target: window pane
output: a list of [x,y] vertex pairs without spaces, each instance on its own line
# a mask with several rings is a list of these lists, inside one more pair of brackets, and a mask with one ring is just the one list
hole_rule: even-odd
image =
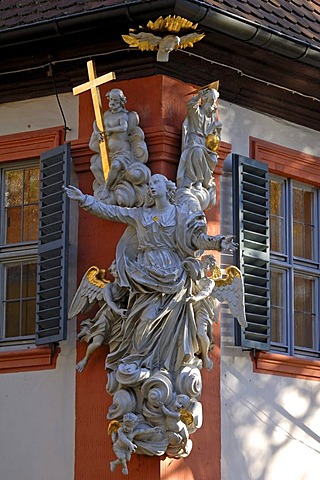
[[13,206],[22,205],[23,183],[23,170],[21,169],[19,170],[5,171],[5,206],[8,207]]
[[6,268],[7,275],[6,282],[6,298],[9,300],[18,299],[20,298],[21,280],[21,269],[20,265],[15,265],[17,266],[10,266]]
[[25,298],[35,297],[36,295],[36,264],[31,263],[33,264],[26,264],[22,265],[22,297]]
[[314,193],[305,189],[296,187],[293,190],[293,255],[299,257],[309,259],[314,259],[314,237],[315,233],[314,218]]
[[294,332],[295,346],[316,349],[315,342],[315,317],[316,319],[314,304],[315,281],[312,279],[298,275],[295,275],[294,280]]
[[35,167],[30,167],[23,169],[11,170],[5,171],[5,196],[4,200],[5,206],[5,221],[6,229],[4,242],[8,244],[33,241],[37,241],[38,217],[39,181],[39,168]]
[[14,337],[20,336],[20,302],[11,302],[6,304],[5,311],[5,338]]
[[272,180],[270,183],[270,222],[271,244],[271,250],[280,253],[284,253],[284,219],[283,214],[284,208],[283,201],[284,203],[283,194],[283,182]]
[[24,336],[33,335],[35,334],[35,328],[36,308],[36,304],[34,300],[27,300],[22,302],[22,312],[21,331],[20,335]]
[[6,304],[6,312],[5,316],[6,320],[5,333],[5,338],[35,335],[35,324],[36,306],[35,301],[31,300],[27,301],[17,302],[11,302]]
[[271,283],[270,281],[271,290],[271,341],[277,343],[285,343],[285,323],[284,300],[285,276],[283,272],[275,271],[271,271]]
[[5,304],[5,319],[4,334],[6,338],[33,335],[35,331],[35,317],[36,301],[35,297],[36,291],[36,263],[22,263],[5,266],[6,276],[6,284],[4,304]]
[[36,241],[38,237],[38,205],[29,205],[31,206],[26,206],[24,209],[24,225],[23,240],[26,241]]
[[7,209],[7,217],[6,222],[7,226],[6,239],[7,244],[13,243],[17,243],[21,242],[22,236],[22,207],[11,207]]
[[39,169],[37,168],[29,168],[25,170],[24,189],[24,203],[27,204],[38,203],[39,199]]

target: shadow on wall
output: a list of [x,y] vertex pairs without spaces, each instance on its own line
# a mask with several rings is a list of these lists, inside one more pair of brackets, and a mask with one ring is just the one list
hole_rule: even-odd
[[318,480],[320,464],[320,393],[318,382],[307,381],[262,374],[253,373],[249,353],[245,353],[234,362],[235,357],[226,357],[221,363],[222,399],[222,480],[273,480],[283,478],[294,480]]

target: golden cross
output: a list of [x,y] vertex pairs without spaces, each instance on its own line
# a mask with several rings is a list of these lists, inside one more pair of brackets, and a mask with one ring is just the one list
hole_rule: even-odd
[[94,62],[91,60],[87,62],[89,81],[83,84],[73,88],[73,94],[77,95],[91,89],[91,94],[92,98],[97,128],[101,132],[100,149],[103,172],[105,181],[107,179],[110,167],[110,163],[108,153],[108,145],[105,130],[104,119],[100,92],[98,87],[103,84],[116,78],[115,73],[111,72],[97,78]]

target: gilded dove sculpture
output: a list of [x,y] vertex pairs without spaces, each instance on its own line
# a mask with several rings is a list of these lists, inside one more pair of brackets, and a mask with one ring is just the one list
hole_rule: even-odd
[[131,47],[135,47],[142,51],[157,51],[157,61],[162,62],[168,62],[170,52],[179,49],[184,49],[188,47],[193,47],[194,43],[199,41],[206,35],[195,31],[197,25],[181,17],[169,16],[164,19],[160,17],[154,22],[149,21],[146,28],[139,26],[139,33],[134,30],[130,30],[128,35],[122,35],[123,40]]

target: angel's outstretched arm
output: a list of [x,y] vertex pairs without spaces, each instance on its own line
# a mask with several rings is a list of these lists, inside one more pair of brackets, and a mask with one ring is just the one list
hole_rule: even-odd
[[78,201],[82,203],[83,203],[86,197],[86,196],[81,190],[74,186],[70,185],[68,187],[64,186],[63,187],[64,190],[66,194],[70,199]]
[[227,236],[220,235],[214,236],[210,236],[203,232],[198,232],[198,234],[193,236],[193,242],[196,247],[203,250],[208,250],[227,251],[234,252],[239,246],[233,241],[234,237],[229,235]]

